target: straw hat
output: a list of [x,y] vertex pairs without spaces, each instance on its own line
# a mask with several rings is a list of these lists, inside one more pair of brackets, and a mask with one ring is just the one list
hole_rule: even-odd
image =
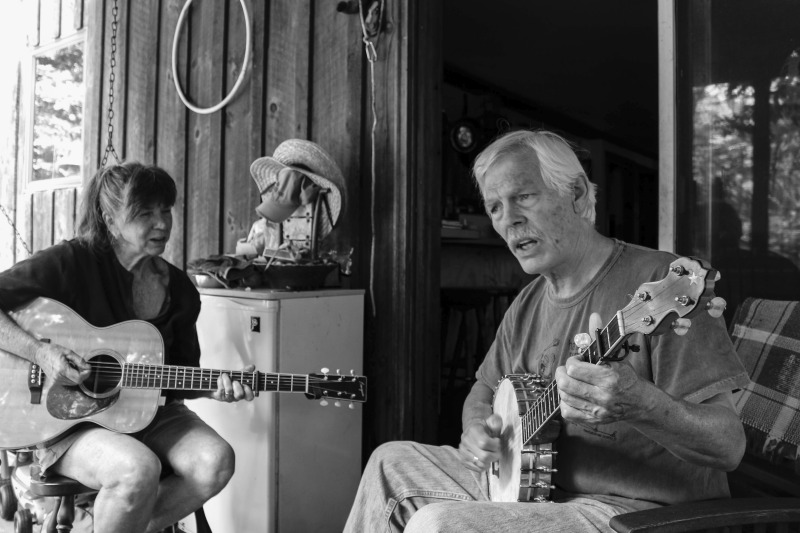
[[[281,143],[275,150],[272,156],[261,157],[252,163],[250,169],[251,174],[259,189],[259,193],[263,194],[272,184],[277,182],[281,172],[288,168],[298,171],[305,175],[327,192],[327,201],[330,208],[330,222],[331,227],[336,224],[341,212],[344,198],[345,186],[343,175],[333,158],[318,145],[311,141],[300,139],[290,139]],[[323,215],[327,218],[324,214],[326,210],[322,208]]]

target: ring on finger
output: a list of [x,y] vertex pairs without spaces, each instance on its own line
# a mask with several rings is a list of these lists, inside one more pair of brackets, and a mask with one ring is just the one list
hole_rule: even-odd
[[472,462],[477,465],[480,461],[478,457],[477,456],[473,456]]

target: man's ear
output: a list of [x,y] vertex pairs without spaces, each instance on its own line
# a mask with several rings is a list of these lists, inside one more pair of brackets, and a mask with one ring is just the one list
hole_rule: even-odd
[[573,183],[572,199],[573,207],[575,213],[580,214],[584,211],[588,198],[588,186],[589,188],[588,179],[584,176],[582,176]]

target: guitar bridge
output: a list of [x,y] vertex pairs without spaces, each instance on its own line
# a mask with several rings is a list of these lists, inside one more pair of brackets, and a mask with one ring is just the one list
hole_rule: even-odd
[[30,404],[37,405],[41,403],[42,388],[42,374],[40,366],[34,362],[30,364],[28,383],[28,387],[30,394]]

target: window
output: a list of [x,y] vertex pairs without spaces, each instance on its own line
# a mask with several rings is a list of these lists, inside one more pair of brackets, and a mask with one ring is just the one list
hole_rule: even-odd
[[51,45],[34,51],[31,64],[32,99],[28,146],[29,163],[27,167],[29,188],[33,190],[49,189],[81,185],[83,150],[82,132],[83,128],[84,77],[84,45],[83,32],[71,37],[62,39]]
[[786,300],[800,299],[800,39],[796,22],[800,14],[800,4],[791,0],[679,0],[676,5],[678,75],[677,94],[677,252],[706,258],[722,273],[714,291],[728,301],[725,317],[729,323],[737,305],[746,297]]

